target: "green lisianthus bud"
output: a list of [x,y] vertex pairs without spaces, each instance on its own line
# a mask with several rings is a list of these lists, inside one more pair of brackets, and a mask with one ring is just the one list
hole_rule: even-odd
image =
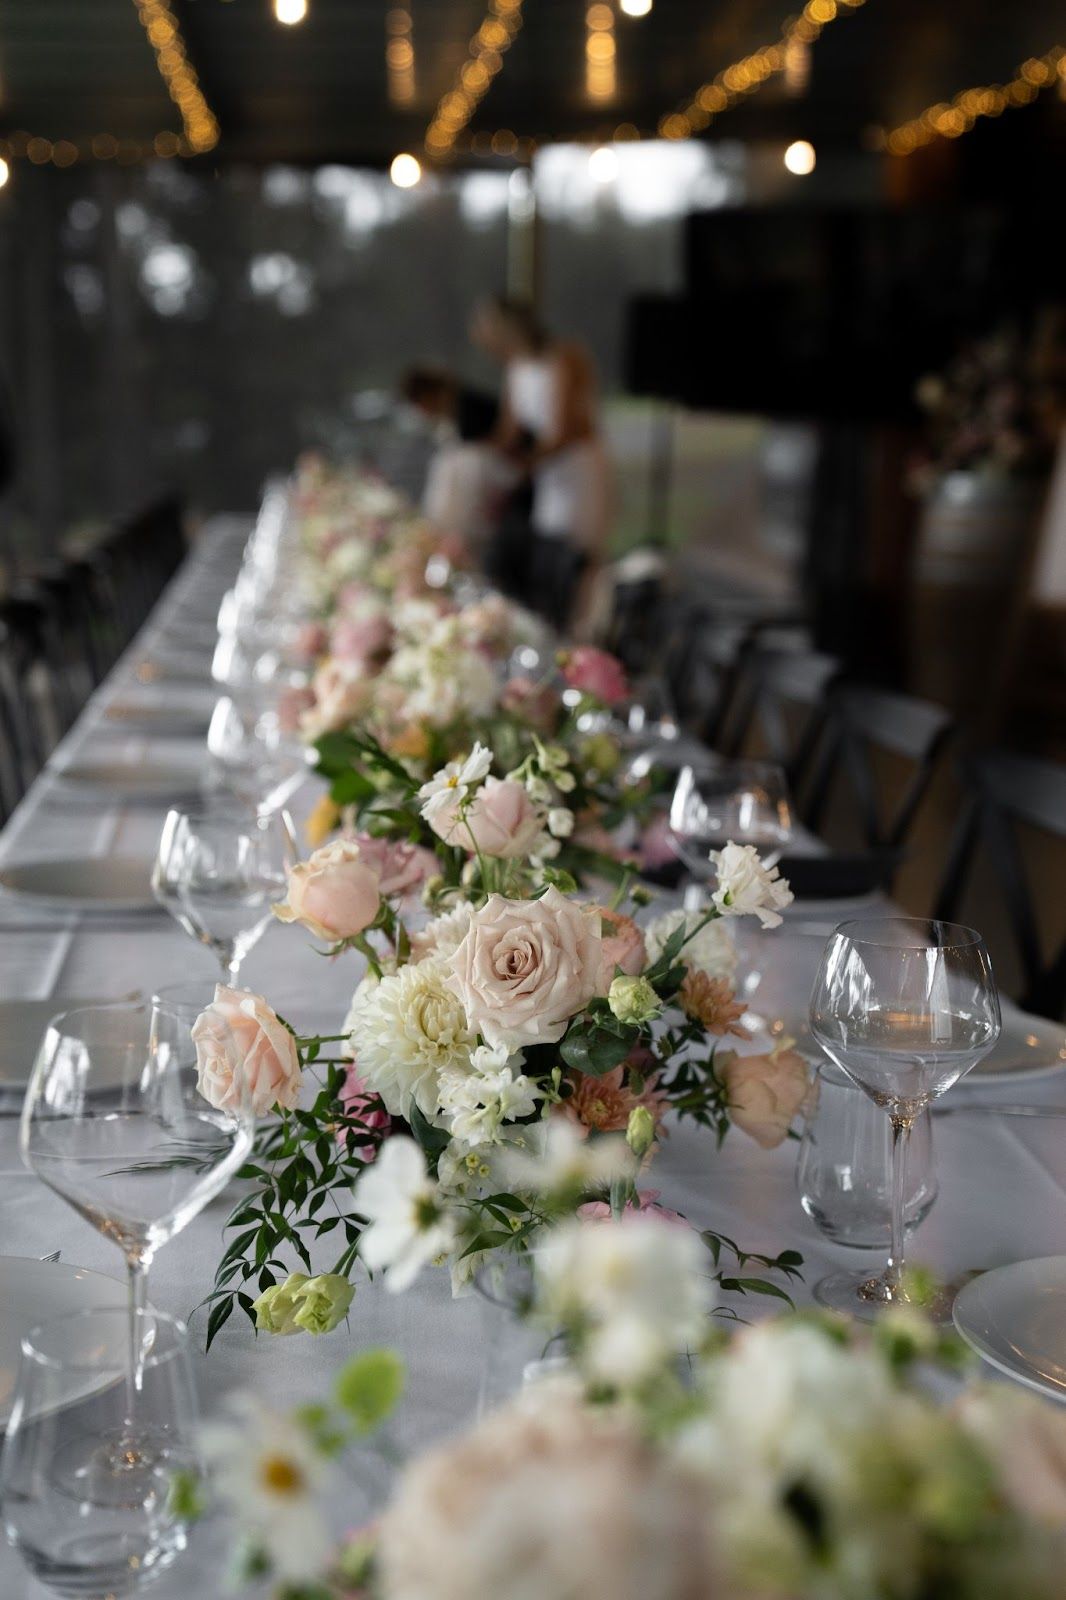
[[296,1327],[314,1335],[324,1334],[333,1330],[346,1316],[354,1296],[354,1288],[342,1274],[323,1274],[307,1280],[298,1292],[298,1304],[294,1320]]
[[253,1304],[257,1330],[278,1335],[289,1335],[299,1331],[296,1319],[299,1292],[309,1280],[307,1274],[294,1272],[281,1284],[268,1287]]
[[617,975],[612,981],[607,996],[609,1008],[616,1019],[623,1023],[637,1025],[651,1020],[658,1015],[661,1009],[661,1003],[651,984],[642,976]]
[[656,1133],[655,1122],[649,1110],[644,1106],[638,1105],[630,1113],[627,1126],[626,1137],[627,1143],[639,1161],[645,1156],[655,1142]]

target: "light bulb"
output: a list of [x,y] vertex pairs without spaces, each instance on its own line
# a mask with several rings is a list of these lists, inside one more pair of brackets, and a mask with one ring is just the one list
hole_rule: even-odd
[[416,186],[421,179],[422,171],[421,166],[417,158],[408,153],[400,153],[393,160],[390,167],[390,177],[393,183],[398,187],[406,189]]
[[296,25],[305,19],[308,9],[308,0],[274,0],[274,9],[276,18],[279,23],[289,26]]
[[806,140],[797,140],[790,144],[784,152],[783,161],[787,170],[794,175],[808,175],[814,170],[816,163],[816,153],[812,144]]

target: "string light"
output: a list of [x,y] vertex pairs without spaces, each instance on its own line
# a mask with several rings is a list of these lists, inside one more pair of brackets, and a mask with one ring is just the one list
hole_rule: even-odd
[[614,9],[604,0],[593,0],[586,10],[586,91],[590,100],[600,103],[614,98],[617,88],[615,22]]
[[419,182],[422,175],[421,165],[415,156],[409,153],[399,153],[393,160],[390,166],[390,178],[394,185],[403,189],[414,188]]
[[413,19],[409,4],[396,4],[387,11],[385,21],[386,38],[385,55],[387,76],[388,96],[391,104],[398,107],[409,106],[413,101],[416,93],[415,72],[415,54],[413,40]]
[[800,176],[808,175],[814,170],[816,163],[816,153],[813,145],[808,140],[798,140],[788,145],[783,156],[783,164],[790,173]]
[[491,0],[484,21],[470,41],[467,58],[460,69],[452,86],[439,101],[425,136],[425,145],[430,155],[440,158],[451,154],[459,136],[466,127],[495,77],[502,68],[504,55],[521,29],[523,0]]
[[155,54],[157,67],[171,98],[182,116],[185,148],[179,148],[180,154],[202,154],[214,148],[219,139],[219,125],[199,86],[196,72],[189,62],[177,20],[167,0],[134,0],[140,21]]
[[1013,78],[1004,84],[971,87],[958,93],[951,102],[938,102],[928,107],[916,117],[901,124],[882,136],[882,145],[890,154],[905,156],[939,138],[955,139],[969,131],[978,119],[998,117],[1008,109],[1031,103],[1042,91],[1058,83],[1061,92],[1066,86],[1066,48],[1057,45],[1040,57],[1030,57],[1018,68]]
[[274,11],[276,19],[279,23],[288,26],[294,26],[302,22],[306,17],[308,9],[308,0],[274,0]]
[[700,86],[690,101],[679,110],[665,115],[658,124],[659,136],[670,139],[685,139],[705,129],[714,119],[741,99],[757,92],[769,79],[788,71],[791,57],[793,82],[798,71],[796,51],[808,52],[826,27],[847,13],[859,9],[866,0],[808,0],[799,16],[791,18],[783,25],[779,42],[761,48],[731,64]]
[[641,18],[647,16],[652,10],[653,0],[619,0],[621,13],[633,18]]

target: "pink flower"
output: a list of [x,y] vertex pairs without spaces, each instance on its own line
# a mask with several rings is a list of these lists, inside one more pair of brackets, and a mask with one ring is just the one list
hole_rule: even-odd
[[645,828],[639,844],[640,865],[646,869],[652,870],[677,862],[677,852],[674,846],[667,813],[659,812]]
[[560,1111],[585,1130],[600,1132],[625,1132],[632,1111],[639,1106],[645,1107],[658,1125],[666,1109],[665,1097],[656,1087],[657,1077],[653,1076],[645,1080],[644,1089],[636,1094],[627,1083],[627,1064],[623,1063],[601,1077],[572,1072],[569,1079],[574,1092],[560,1104]]
[[437,859],[431,851],[405,841],[392,841],[386,838],[377,838],[365,833],[357,833],[354,839],[359,848],[359,859],[376,874],[381,897],[390,897],[405,894],[418,887],[437,869]]
[[[388,1131],[392,1120],[380,1099],[369,1087],[360,1074],[356,1063],[352,1061],[347,1068],[346,1076],[338,1094],[344,1117],[356,1120],[361,1125],[360,1129],[352,1130],[343,1122],[337,1124],[336,1131],[337,1143],[346,1148],[349,1131],[357,1133],[364,1129],[369,1132]],[[355,1145],[352,1151],[355,1157],[365,1162],[375,1160],[380,1145],[376,1142]]]
[[508,900],[495,893],[472,915],[468,931],[449,961],[449,986],[460,1000],[469,1022],[489,1045],[516,1049],[524,1045],[558,1042],[573,1016],[582,1010],[597,991],[601,966],[601,941],[597,927],[584,911],[552,885],[538,901]]
[[609,933],[602,932],[602,964],[599,993],[606,994],[619,967],[625,975],[635,976],[643,972],[647,962],[647,954],[642,932],[633,919],[619,912],[598,906],[590,908],[590,914],[597,916],[613,930]]
[[287,900],[273,907],[274,916],[285,923],[300,922],[316,936],[333,943],[361,934],[374,920],[378,911],[381,893],[378,874],[364,859],[360,845],[353,840],[341,838],[320,847],[305,861],[292,868],[289,875]]
[[768,1055],[717,1054],[716,1066],[727,1093],[731,1121],[764,1149],[775,1148],[785,1139],[809,1092],[810,1076],[806,1061],[793,1050],[780,1049]]
[[325,651],[328,635],[324,625],[317,621],[306,621],[300,625],[293,639],[293,651],[303,660],[310,661]]
[[351,662],[365,662],[385,651],[390,643],[391,627],[387,617],[382,613],[374,613],[363,617],[340,616],[333,625],[330,640],[332,655],[341,660]]
[[345,583],[340,590],[337,597],[337,606],[339,611],[357,611],[369,601],[376,602],[376,597],[374,592],[368,584],[361,580],[353,579]]
[[550,685],[537,684],[527,677],[517,677],[508,681],[501,694],[501,708],[538,731],[547,734],[553,733],[558,723],[562,703],[557,693]]
[[313,740],[325,733],[341,729],[361,715],[366,708],[369,696],[369,688],[361,664],[327,658],[316,671],[311,686],[315,704],[301,716],[301,730],[305,737]]
[[278,725],[282,732],[295,733],[299,728],[304,714],[313,710],[316,702],[314,693],[309,686],[290,686],[284,688],[278,697],[277,708]]
[[562,663],[564,677],[569,685],[607,705],[611,705],[625,699],[630,691],[624,667],[616,657],[593,646],[580,646],[566,653]]
[[[649,1213],[667,1223],[689,1227],[687,1220],[677,1211],[658,1205],[660,1190],[646,1190],[638,1192],[635,1198],[627,1203],[624,1214]],[[582,1219],[607,1221],[612,1220],[613,1214],[609,1203],[605,1201],[592,1201],[582,1204],[578,1209],[577,1215]]]
[[543,831],[544,815],[531,801],[524,786],[514,780],[489,776],[476,792],[463,818],[459,813],[459,795],[433,813],[428,819],[433,830],[447,843],[458,846],[472,854],[478,851],[487,856],[507,859],[526,856]]
[[216,987],[214,1000],[198,1017],[190,1033],[196,1049],[198,1091],[210,1104],[218,1110],[239,1110],[246,1099],[255,1116],[266,1114],[275,1104],[291,1110],[296,1104],[301,1084],[301,1068],[295,1040],[262,997],[220,985]]

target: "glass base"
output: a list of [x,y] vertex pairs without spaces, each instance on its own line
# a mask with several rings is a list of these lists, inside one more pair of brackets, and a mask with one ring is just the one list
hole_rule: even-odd
[[166,1505],[174,1472],[187,1464],[184,1452],[176,1451],[164,1428],[126,1425],[122,1430],[100,1436],[82,1435],[70,1441],[53,1475],[54,1486],[70,1498],[93,1506],[143,1510]]
[[851,1270],[829,1274],[815,1285],[813,1292],[816,1302],[828,1309],[868,1322],[874,1321],[885,1311],[901,1306],[915,1306],[928,1318],[938,1324],[951,1324],[951,1313],[958,1285],[945,1285],[931,1301],[916,1302],[897,1290],[893,1291],[880,1274]]

